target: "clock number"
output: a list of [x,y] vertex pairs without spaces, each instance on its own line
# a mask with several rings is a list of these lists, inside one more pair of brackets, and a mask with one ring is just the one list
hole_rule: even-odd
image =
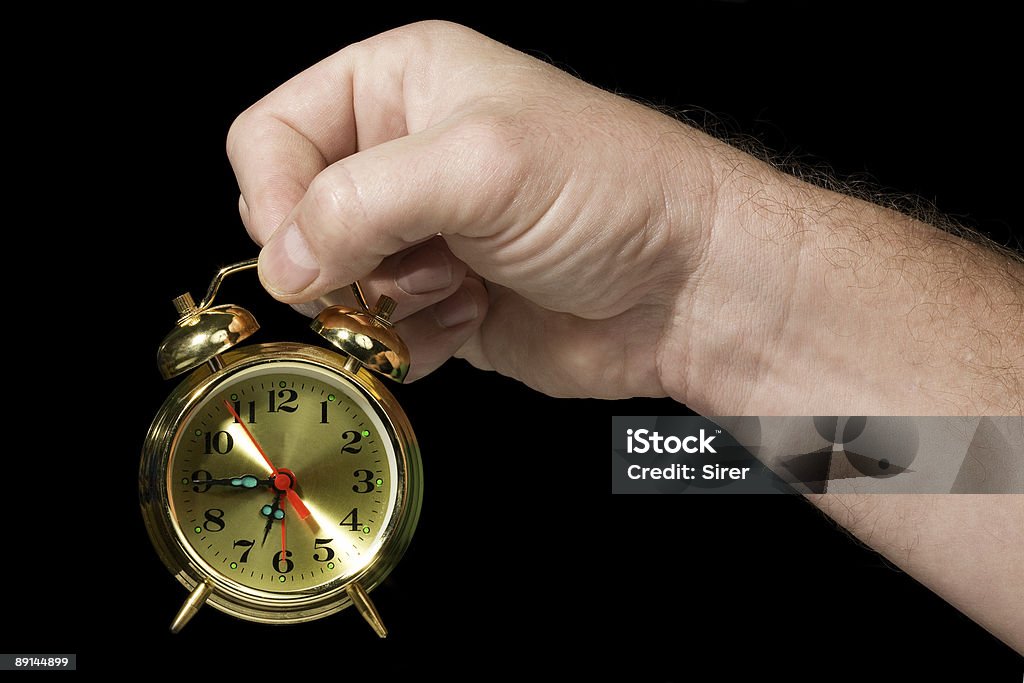
[[[373,480],[374,474],[372,471],[365,469],[360,469],[353,472],[353,476],[357,478],[360,484],[364,484],[364,488],[353,484],[352,489],[354,492],[362,494],[369,493],[375,489]],[[363,479],[358,479],[362,475]]]
[[191,489],[196,493],[204,493],[210,490],[210,486],[209,481],[213,478],[211,473],[205,470],[197,470],[192,472],[191,476],[191,480],[194,485]]
[[246,563],[255,541],[254,539],[248,540],[241,539],[233,542],[233,547],[242,547],[246,548],[239,558],[239,563]]
[[[248,423],[252,424],[256,422],[255,411],[255,401],[253,400],[248,402]],[[241,401],[234,401],[233,404],[234,410],[237,415],[241,416],[242,411],[241,406]],[[239,423],[239,419],[234,417],[233,422],[235,423]]]
[[293,413],[299,408],[296,406],[289,405],[297,400],[298,396],[296,391],[291,389],[282,389],[276,393],[276,398],[285,398],[280,404],[276,403],[275,392],[272,390],[268,392],[269,402],[269,412],[272,413],[280,411],[289,413]]
[[273,558],[273,567],[275,571],[282,574],[286,574],[290,572],[294,569],[294,562],[290,558],[293,554],[291,550],[286,550],[283,560],[282,558],[282,552],[278,551]]
[[321,409],[321,417],[320,424],[328,424],[328,401],[320,401]]
[[342,521],[338,526],[348,526],[353,531],[360,531],[360,523],[358,519],[358,508],[353,508],[347,516]]
[[206,520],[202,526],[209,532],[217,532],[221,531],[225,528],[224,513],[222,509],[213,508],[205,511],[204,515]]
[[205,432],[205,454],[212,454],[215,452],[222,455],[230,452],[233,447],[233,438],[229,432],[225,431],[219,431],[215,432]]
[[[312,556],[312,559],[319,562],[326,562],[332,560],[335,556],[335,552],[327,544],[331,543],[334,539],[315,539],[315,551]],[[327,553],[324,557],[320,557],[319,550],[323,550]]]
[[342,453],[348,453],[357,454],[361,451],[361,447],[353,445],[361,441],[362,437],[358,431],[349,430],[342,433],[342,439],[349,439],[343,446],[341,450]]

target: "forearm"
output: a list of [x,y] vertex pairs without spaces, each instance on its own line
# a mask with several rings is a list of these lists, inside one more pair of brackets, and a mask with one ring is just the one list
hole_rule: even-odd
[[[978,245],[891,210],[804,183],[728,147],[709,146],[716,163],[715,217],[700,268],[688,288],[660,356],[663,384],[671,395],[707,415],[1017,415],[1024,404],[1024,267],[1016,258]],[[834,494],[809,497],[830,517],[1017,650],[1024,651],[1024,495],[870,495]]]
[[670,334],[680,336],[683,330],[701,330],[687,343],[685,363],[662,360],[664,385],[670,394],[706,414],[733,415],[805,414],[812,406],[815,414],[910,415],[1020,414],[1024,396],[1024,266],[1016,259],[978,245],[891,210],[805,183],[724,145],[710,150],[716,167],[716,206],[702,271],[687,286],[701,289],[700,297],[684,291],[687,315]]
[[1024,495],[909,495],[839,494],[835,495],[813,495],[807,497],[839,524],[1019,652],[1024,653]]

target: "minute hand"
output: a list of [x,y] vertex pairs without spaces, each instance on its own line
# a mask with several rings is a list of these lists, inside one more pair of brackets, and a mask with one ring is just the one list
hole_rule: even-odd
[[205,480],[193,479],[193,484],[209,486],[218,485],[230,486],[243,489],[254,489],[260,486],[272,486],[273,482],[272,478],[260,480],[256,476],[247,474],[236,477]]
[[[275,478],[280,471],[273,464],[261,446],[253,436],[233,406],[227,399],[223,401],[228,410],[233,416],[272,471]],[[285,491],[289,501],[296,510],[300,519],[305,520],[310,514],[308,509],[295,491],[290,487]]]

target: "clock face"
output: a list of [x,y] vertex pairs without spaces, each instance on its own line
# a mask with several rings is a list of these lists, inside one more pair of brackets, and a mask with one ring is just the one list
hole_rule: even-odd
[[312,363],[283,361],[254,365],[226,375],[181,421],[168,458],[166,486],[172,524],[189,557],[211,574],[260,592],[313,594],[358,575],[377,555],[389,532],[401,482],[397,456],[385,422],[368,399],[345,376]]

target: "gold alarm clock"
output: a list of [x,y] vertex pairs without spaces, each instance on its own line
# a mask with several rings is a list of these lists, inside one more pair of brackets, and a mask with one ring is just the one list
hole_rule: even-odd
[[402,383],[409,369],[408,350],[388,321],[396,303],[384,295],[370,311],[356,282],[352,287],[362,311],[332,305],[313,320],[312,328],[344,354],[298,343],[268,343],[233,349],[259,328],[251,313],[235,305],[212,305],[224,277],[256,266],[256,258],[220,269],[198,306],[187,292],[173,300],[180,318],[158,350],[158,367],[165,380],[190,372],[164,402],[147,433],[140,470],[140,500],[148,533],[161,559],[190,593],[170,626],[178,633],[204,603],[243,620],[284,624],[320,619],[353,604],[381,638],[388,633],[368,594],[386,578],[408,547],[418,521],[422,491],[421,465],[417,442],[405,413],[377,376]]

